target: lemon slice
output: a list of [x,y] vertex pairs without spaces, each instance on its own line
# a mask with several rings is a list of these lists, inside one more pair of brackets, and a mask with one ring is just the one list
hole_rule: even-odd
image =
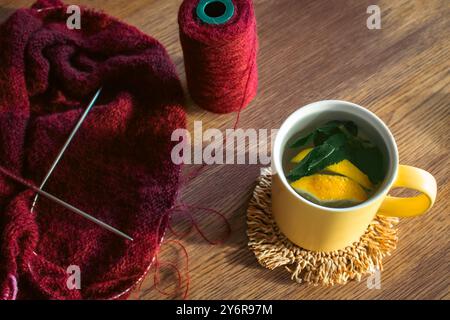
[[293,163],[299,163],[314,149],[312,148],[306,148],[298,153],[291,161]]
[[[329,166],[324,169],[324,171],[341,175],[349,178],[355,181],[365,188],[369,190],[373,189],[373,185],[370,181],[367,175],[360,170],[352,163],[346,159],[334,164]],[[293,163],[298,163],[304,159],[314,148],[308,148],[299,152],[291,161]]]
[[291,186],[301,195],[307,199],[320,205],[337,207],[362,203],[368,199],[367,193],[364,190],[358,183],[347,177],[337,175],[317,174],[304,177],[296,181],[291,183]]

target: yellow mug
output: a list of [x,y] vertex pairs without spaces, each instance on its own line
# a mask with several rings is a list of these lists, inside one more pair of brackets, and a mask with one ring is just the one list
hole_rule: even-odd
[[[399,165],[399,159],[397,146],[392,134],[384,123],[374,114],[361,106],[348,102],[336,100],[327,100],[313,103],[301,108],[288,117],[279,130],[274,142],[272,158],[273,169],[272,186],[272,210],[273,216],[282,233],[294,243],[301,247],[309,250],[327,252],[342,249],[356,241],[361,237],[377,213],[385,216],[404,217],[410,217],[422,214],[432,207],[436,198],[437,186],[434,177],[429,173],[423,170],[409,166]],[[332,120],[349,120],[355,122],[372,142],[376,143],[385,156],[387,170],[386,177],[375,194],[368,200],[356,206],[345,208],[332,208],[321,206],[311,202],[297,194],[289,184],[285,175],[284,169],[290,158],[286,155],[287,145],[294,139],[298,137],[300,131],[304,133],[313,130],[323,123]],[[402,187],[416,190],[420,192],[418,196],[407,198],[402,198],[387,196],[392,187]]]

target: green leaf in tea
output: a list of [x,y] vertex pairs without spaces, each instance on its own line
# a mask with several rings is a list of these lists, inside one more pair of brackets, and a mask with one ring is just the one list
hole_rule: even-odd
[[345,133],[348,133],[354,136],[357,136],[358,132],[358,128],[356,124],[355,123],[351,121],[346,121],[334,120],[328,122],[322,127],[318,129],[319,131],[326,132],[334,133],[336,131],[332,131],[332,130],[337,128],[338,129]]
[[345,145],[347,141],[347,137],[343,134],[342,133],[338,133],[328,138],[324,143],[335,147],[338,148],[339,148]]
[[305,176],[311,175],[324,169],[328,166],[344,160],[346,158],[346,154],[344,146],[346,142],[346,137],[343,133],[338,133],[329,138],[321,145],[314,148],[295,168],[291,170],[287,176],[288,179],[292,181],[297,180]]
[[342,121],[334,120],[328,122],[324,125],[316,129],[312,132],[298,139],[288,147],[293,148],[297,148],[309,145],[313,143],[316,146],[323,144],[328,138],[336,134],[341,132],[347,135],[357,136],[358,132],[358,128],[356,124],[351,121]]
[[343,127],[340,127],[343,132],[347,132],[354,137],[357,137],[358,133],[358,129],[357,125],[354,122],[350,121],[344,121],[343,123]]
[[324,169],[328,166],[339,162],[345,159],[350,161],[363,172],[368,176],[372,183],[377,184],[384,178],[385,172],[383,159],[383,155],[377,146],[371,142],[358,136],[358,128],[356,124],[351,121],[341,121],[336,120],[328,122],[307,135],[296,140],[290,147],[295,148],[314,144],[314,148],[295,168],[291,170],[287,176],[290,181],[297,180],[305,176],[311,175]]
[[384,159],[382,153],[377,146],[371,146],[367,147],[361,144],[360,146],[355,146],[351,148],[349,153],[350,157],[350,161],[368,176],[372,183],[376,184],[382,181],[384,177],[385,173]]
[[315,131],[305,136],[300,138],[293,143],[288,147],[292,148],[298,148],[304,146],[310,145],[314,140],[316,136],[317,132]]

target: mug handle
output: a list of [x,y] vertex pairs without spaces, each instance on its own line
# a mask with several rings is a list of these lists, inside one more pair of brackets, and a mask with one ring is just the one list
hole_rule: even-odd
[[396,217],[413,217],[423,214],[432,207],[436,199],[437,187],[435,178],[428,172],[418,168],[404,165],[400,165],[397,178],[392,187],[402,187],[419,191],[421,194],[417,196],[402,198],[400,197],[386,196],[378,212],[380,215]]

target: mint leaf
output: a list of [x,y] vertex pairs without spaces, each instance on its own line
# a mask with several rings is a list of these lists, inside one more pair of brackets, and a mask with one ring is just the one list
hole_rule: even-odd
[[347,137],[343,134],[341,133],[337,133],[339,134],[336,134],[327,139],[327,140],[323,143],[328,144],[337,148],[339,148],[345,145],[347,141]]
[[347,131],[352,135],[355,137],[358,135],[358,128],[356,124],[354,122],[350,121],[346,121],[345,123],[344,121],[344,126]]
[[351,121],[346,121],[334,120],[328,122],[322,127],[317,130],[324,132],[326,132],[335,129],[333,130],[338,129],[345,133],[349,133],[353,136],[357,136],[358,132],[358,128],[356,124],[355,123]]
[[313,143],[316,146],[323,144],[328,138],[336,134],[341,132],[347,135],[352,136],[357,136],[358,132],[358,128],[354,122],[348,121],[342,121],[334,120],[328,122],[324,125],[318,128],[312,132],[305,136],[302,136],[289,146],[291,148],[297,148],[309,145]]
[[351,121],[341,121],[336,120],[328,122],[311,133],[302,137],[293,143],[290,147],[296,148],[312,144],[316,147],[293,169],[288,173],[287,178],[292,181],[316,173],[337,162],[347,159],[367,175],[372,182],[376,184],[383,180],[386,172],[385,168],[383,155],[377,146],[371,142],[358,137],[358,127]]
[[291,170],[287,176],[288,180],[294,181],[306,176],[316,173],[324,169],[328,166],[344,160],[346,158],[346,154],[344,146],[346,141],[345,134],[340,133],[330,137],[321,145],[314,148],[295,168]]
[[384,157],[382,153],[377,146],[372,146],[366,147],[362,144],[359,146],[351,148],[349,153],[350,157],[350,161],[363,172],[368,176],[372,183],[376,184],[380,182],[384,179],[385,173]]
[[315,139],[316,131],[313,132],[303,137],[298,139],[288,147],[292,148],[297,148],[311,144],[314,140]]

